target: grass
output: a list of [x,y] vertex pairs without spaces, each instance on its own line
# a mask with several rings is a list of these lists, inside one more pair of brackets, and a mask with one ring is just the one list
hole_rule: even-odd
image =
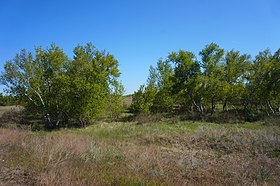
[[0,106],[0,116],[1,116],[5,113],[9,112],[10,111],[17,111],[21,109],[21,107],[19,106]]
[[254,130],[269,129],[279,131],[279,127],[271,126],[267,127],[260,123],[255,123],[233,124],[218,124],[203,122],[183,122],[176,124],[172,124],[165,122],[158,123],[154,124],[140,125],[135,125],[137,124],[132,122],[128,123],[116,122],[114,123],[102,123],[85,128],[86,129],[69,130],[69,132],[73,132],[79,134],[92,136],[100,138],[111,138],[115,139],[122,140],[128,139],[129,140],[146,135],[162,135],[166,134],[173,135],[178,135],[191,134],[196,132],[199,128],[204,127],[218,128],[233,129],[243,129],[241,128]]
[[0,128],[0,185],[278,185],[280,181],[280,161],[279,157],[280,145],[280,127],[267,125],[260,123],[228,124],[218,124],[202,122],[179,122],[175,124],[165,121],[153,123],[139,125],[135,122],[101,122],[83,129],[63,129],[51,132],[38,131],[34,132],[24,130]]

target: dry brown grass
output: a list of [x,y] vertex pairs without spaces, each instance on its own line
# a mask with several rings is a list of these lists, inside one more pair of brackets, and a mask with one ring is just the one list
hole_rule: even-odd
[[8,112],[13,111],[18,111],[22,110],[22,107],[20,106],[0,106],[0,118],[4,113]]
[[279,132],[272,130],[253,130],[238,128],[229,128],[199,127],[195,132],[188,131],[177,133],[145,134],[126,140],[117,139],[112,137],[100,138],[73,131],[60,131],[53,133],[34,133],[18,130],[0,129],[0,156],[1,162],[0,185],[108,185],[207,185],[277,185],[280,181],[280,166],[279,155],[280,143]]
[[[19,127],[18,123],[19,124],[22,117],[22,115],[23,107],[19,106],[0,106],[0,127],[3,128],[18,129]],[[27,126],[21,126],[21,128],[30,128]]]

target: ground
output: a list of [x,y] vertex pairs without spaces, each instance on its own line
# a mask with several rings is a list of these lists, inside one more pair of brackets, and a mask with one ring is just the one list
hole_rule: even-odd
[[278,185],[280,181],[280,126],[265,125],[260,122],[256,123],[230,124],[218,124],[188,121],[175,123],[164,121],[155,123],[141,124],[130,122],[99,122],[86,128],[78,129],[63,129],[51,132],[39,131],[33,132],[27,130],[0,128],[0,185]]

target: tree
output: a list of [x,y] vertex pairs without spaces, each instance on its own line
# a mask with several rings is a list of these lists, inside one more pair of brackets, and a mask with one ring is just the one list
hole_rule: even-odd
[[276,51],[274,55],[272,55],[270,50],[268,49],[259,53],[255,58],[252,68],[250,76],[250,80],[248,84],[248,98],[249,102],[257,108],[264,109],[268,115],[272,114],[272,115],[276,114],[277,110],[279,110],[279,103],[280,97],[279,93],[280,75],[279,69],[280,65],[280,59],[279,55],[280,53],[280,49]]
[[216,105],[219,101],[223,103],[223,111],[228,110],[229,104],[235,111],[243,109],[246,117],[254,106],[256,111],[266,111],[268,115],[280,113],[280,48],[273,56],[268,49],[259,53],[252,64],[250,55],[246,54],[242,54],[238,51],[232,50],[228,52],[224,55],[224,49],[220,48],[218,44],[212,43],[208,45],[199,53],[201,57],[201,62],[199,63],[195,55],[191,52],[182,50],[170,53],[166,60],[159,59],[156,68],[150,66],[150,74],[146,85],[142,85],[138,91],[133,96],[132,110],[136,112],[171,112],[178,108],[182,111],[197,112],[201,114],[206,113],[208,108],[213,114],[216,109]]
[[272,101],[274,105],[275,111],[276,112],[280,113],[280,49],[278,49],[273,56],[272,61],[271,76],[270,81],[270,85],[269,87],[271,91],[271,97],[273,101]]
[[108,116],[112,119],[115,119],[119,118],[120,114],[124,111],[124,96],[123,96],[125,91],[124,87],[120,82],[116,81],[115,81],[113,85],[112,85],[110,89],[110,93],[107,100],[107,105],[106,112]]
[[143,85],[140,86],[139,90],[134,93],[132,97],[133,98],[133,102],[130,108],[132,112],[139,113],[147,113],[151,112],[151,111],[156,94],[158,90],[157,87],[157,74],[156,69],[152,66],[150,66],[148,79],[147,80],[147,86]]
[[198,95],[197,89],[198,83],[198,76],[201,74],[200,67],[199,63],[194,54],[191,52],[180,50],[180,51],[176,53],[176,52],[171,53],[168,57],[168,60],[174,64],[175,65],[174,70],[174,77],[173,81],[174,81],[173,89],[173,93],[179,95],[183,96],[183,101],[184,101],[183,105],[187,106],[192,104],[192,108],[201,113],[203,112],[202,108],[198,106],[197,101],[199,96]]
[[97,50],[90,42],[84,46],[77,46],[74,50],[74,59],[70,60],[62,50],[53,43],[50,48],[45,49],[41,48],[35,48],[35,54],[23,50],[12,60],[7,62],[1,77],[2,84],[6,85],[8,92],[17,97],[23,102],[26,107],[43,114],[47,122],[48,127],[52,127],[55,125],[60,125],[62,121],[66,122],[70,119],[74,119],[79,121],[84,126],[91,120],[101,116],[106,115],[105,111],[109,103],[120,101],[119,95],[123,93],[121,86],[117,79],[120,74],[118,67],[118,62],[112,54]]
[[88,43],[84,46],[80,46],[75,47],[74,52],[74,57],[73,61],[69,67],[68,71],[67,71],[71,81],[70,92],[72,103],[72,105],[75,105],[74,109],[72,112],[77,120],[84,126],[88,124],[92,120],[104,117],[107,115],[106,109],[109,103],[115,105],[112,100],[116,101],[120,99],[114,99],[113,100],[114,96],[118,96],[124,92],[121,89],[121,84],[116,80],[120,75],[118,68],[118,61],[110,54],[105,51],[99,51],[92,43]]
[[156,71],[157,75],[157,81],[156,79],[157,84],[157,88],[158,90],[156,94],[153,102],[152,111],[155,112],[169,112],[172,110],[174,102],[172,92],[173,81],[172,80],[174,73],[173,69],[170,63],[166,60],[164,60],[160,59],[157,63]]
[[54,122],[53,117],[57,119],[58,115],[56,114],[63,111],[58,104],[63,104],[63,100],[58,100],[59,98],[55,96],[57,92],[59,92],[60,87],[59,83],[59,78],[60,74],[64,72],[64,66],[68,61],[67,57],[60,48],[53,44],[52,43],[51,47],[44,50],[41,48],[35,48],[35,56],[30,52],[23,50],[18,54],[17,54],[13,60],[9,61],[5,64],[4,70],[5,70],[1,77],[1,82],[8,87],[8,92],[16,96],[23,102],[24,102],[26,107],[31,108],[39,111],[43,113],[47,121],[48,126],[52,127]]
[[226,110],[227,104],[229,101],[237,103],[241,101],[245,88],[245,82],[248,70],[251,63],[250,60],[250,55],[245,54],[241,55],[239,51],[236,51],[232,50],[226,53],[225,61],[226,63],[224,69],[224,81],[226,82],[224,85],[224,97],[223,110]]
[[215,111],[215,101],[220,97],[222,90],[222,81],[221,83],[222,77],[222,69],[221,62],[224,54],[224,50],[219,47],[220,46],[214,43],[212,43],[208,45],[199,53],[201,55],[202,59],[201,65],[204,71],[203,72],[201,80],[201,104],[202,102],[202,97],[206,95],[206,102],[211,102],[211,112],[214,113]]

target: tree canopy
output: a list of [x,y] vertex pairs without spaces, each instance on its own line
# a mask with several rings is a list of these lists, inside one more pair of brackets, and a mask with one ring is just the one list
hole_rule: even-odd
[[[132,96],[133,100],[130,110],[135,113],[150,113],[176,112],[199,113],[200,115],[213,114],[217,111],[218,105],[220,111],[225,112],[232,110],[247,115],[263,114],[270,115],[278,115],[280,111],[280,49],[273,54],[269,49],[259,52],[254,59],[249,54],[243,54],[237,50],[226,51],[215,43],[210,43],[199,52],[200,60],[193,52],[182,50],[169,53],[165,59],[159,58],[156,67],[150,66],[147,82],[138,89]],[[118,79],[120,75],[118,67],[118,62],[113,55],[103,50],[98,50],[91,42],[83,46],[79,45],[73,49],[74,57],[70,59],[62,49],[54,44],[46,48],[38,47],[32,52],[23,49],[11,60],[7,61],[1,76],[1,83],[7,87],[6,91],[12,96],[8,98],[21,104],[34,113],[43,117],[48,128],[65,125],[71,121],[84,126],[95,120],[103,118],[117,118],[123,109],[123,101],[124,87]]]
[[[176,107],[183,111],[198,113],[203,115],[209,113],[215,113],[217,104],[222,105],[222,111],[226,111],[230,109],[244,114],[261,113],[265,113],[269,115],[279,114],[280,110],[280,56],[280,49],[272,55],[269,49],[261,52],[253,59],[247,54],[242,54],[237,50],[232,50],[226,52],[215,43],[211,43],[199,52],[202,61],[199,61],[193,52],[181,50],[177,52],[171,52],[165,60],[161,59],[155,68],[151,66],[150,74],[147,85],[142,85],[139,90],[135,93],[133,99],[132,110],[138,112],[165,112],[176,111]],[[161,82],[159,83],[150,83],[151,77],[155,77],[153,82]],[[154,91],[151,97],[151,90]]]
[[47,48],[35,48],[35,52],[27,52],[24,48],[20,53],[16,55],[14,59],[6,62],[3,72],[1,76],[1,81],[7,88],[8,93],[18,98],[25,107],[43,115],[49,128],[69,121],[74,120],[84,126],[92,120],[102,117],[112,116],[116,117],[118,112],[122,111],[118,108],[122,105],[122,95],[124,91],[123,87],[118,80],[120,73],[118,69],[118,62],[112,55],[105,51],[99,51],[93,44],[89,43],[84,46],[78,46],[74,48],[74,56],[71,60],[63,51],[63,50],[54,44]]

